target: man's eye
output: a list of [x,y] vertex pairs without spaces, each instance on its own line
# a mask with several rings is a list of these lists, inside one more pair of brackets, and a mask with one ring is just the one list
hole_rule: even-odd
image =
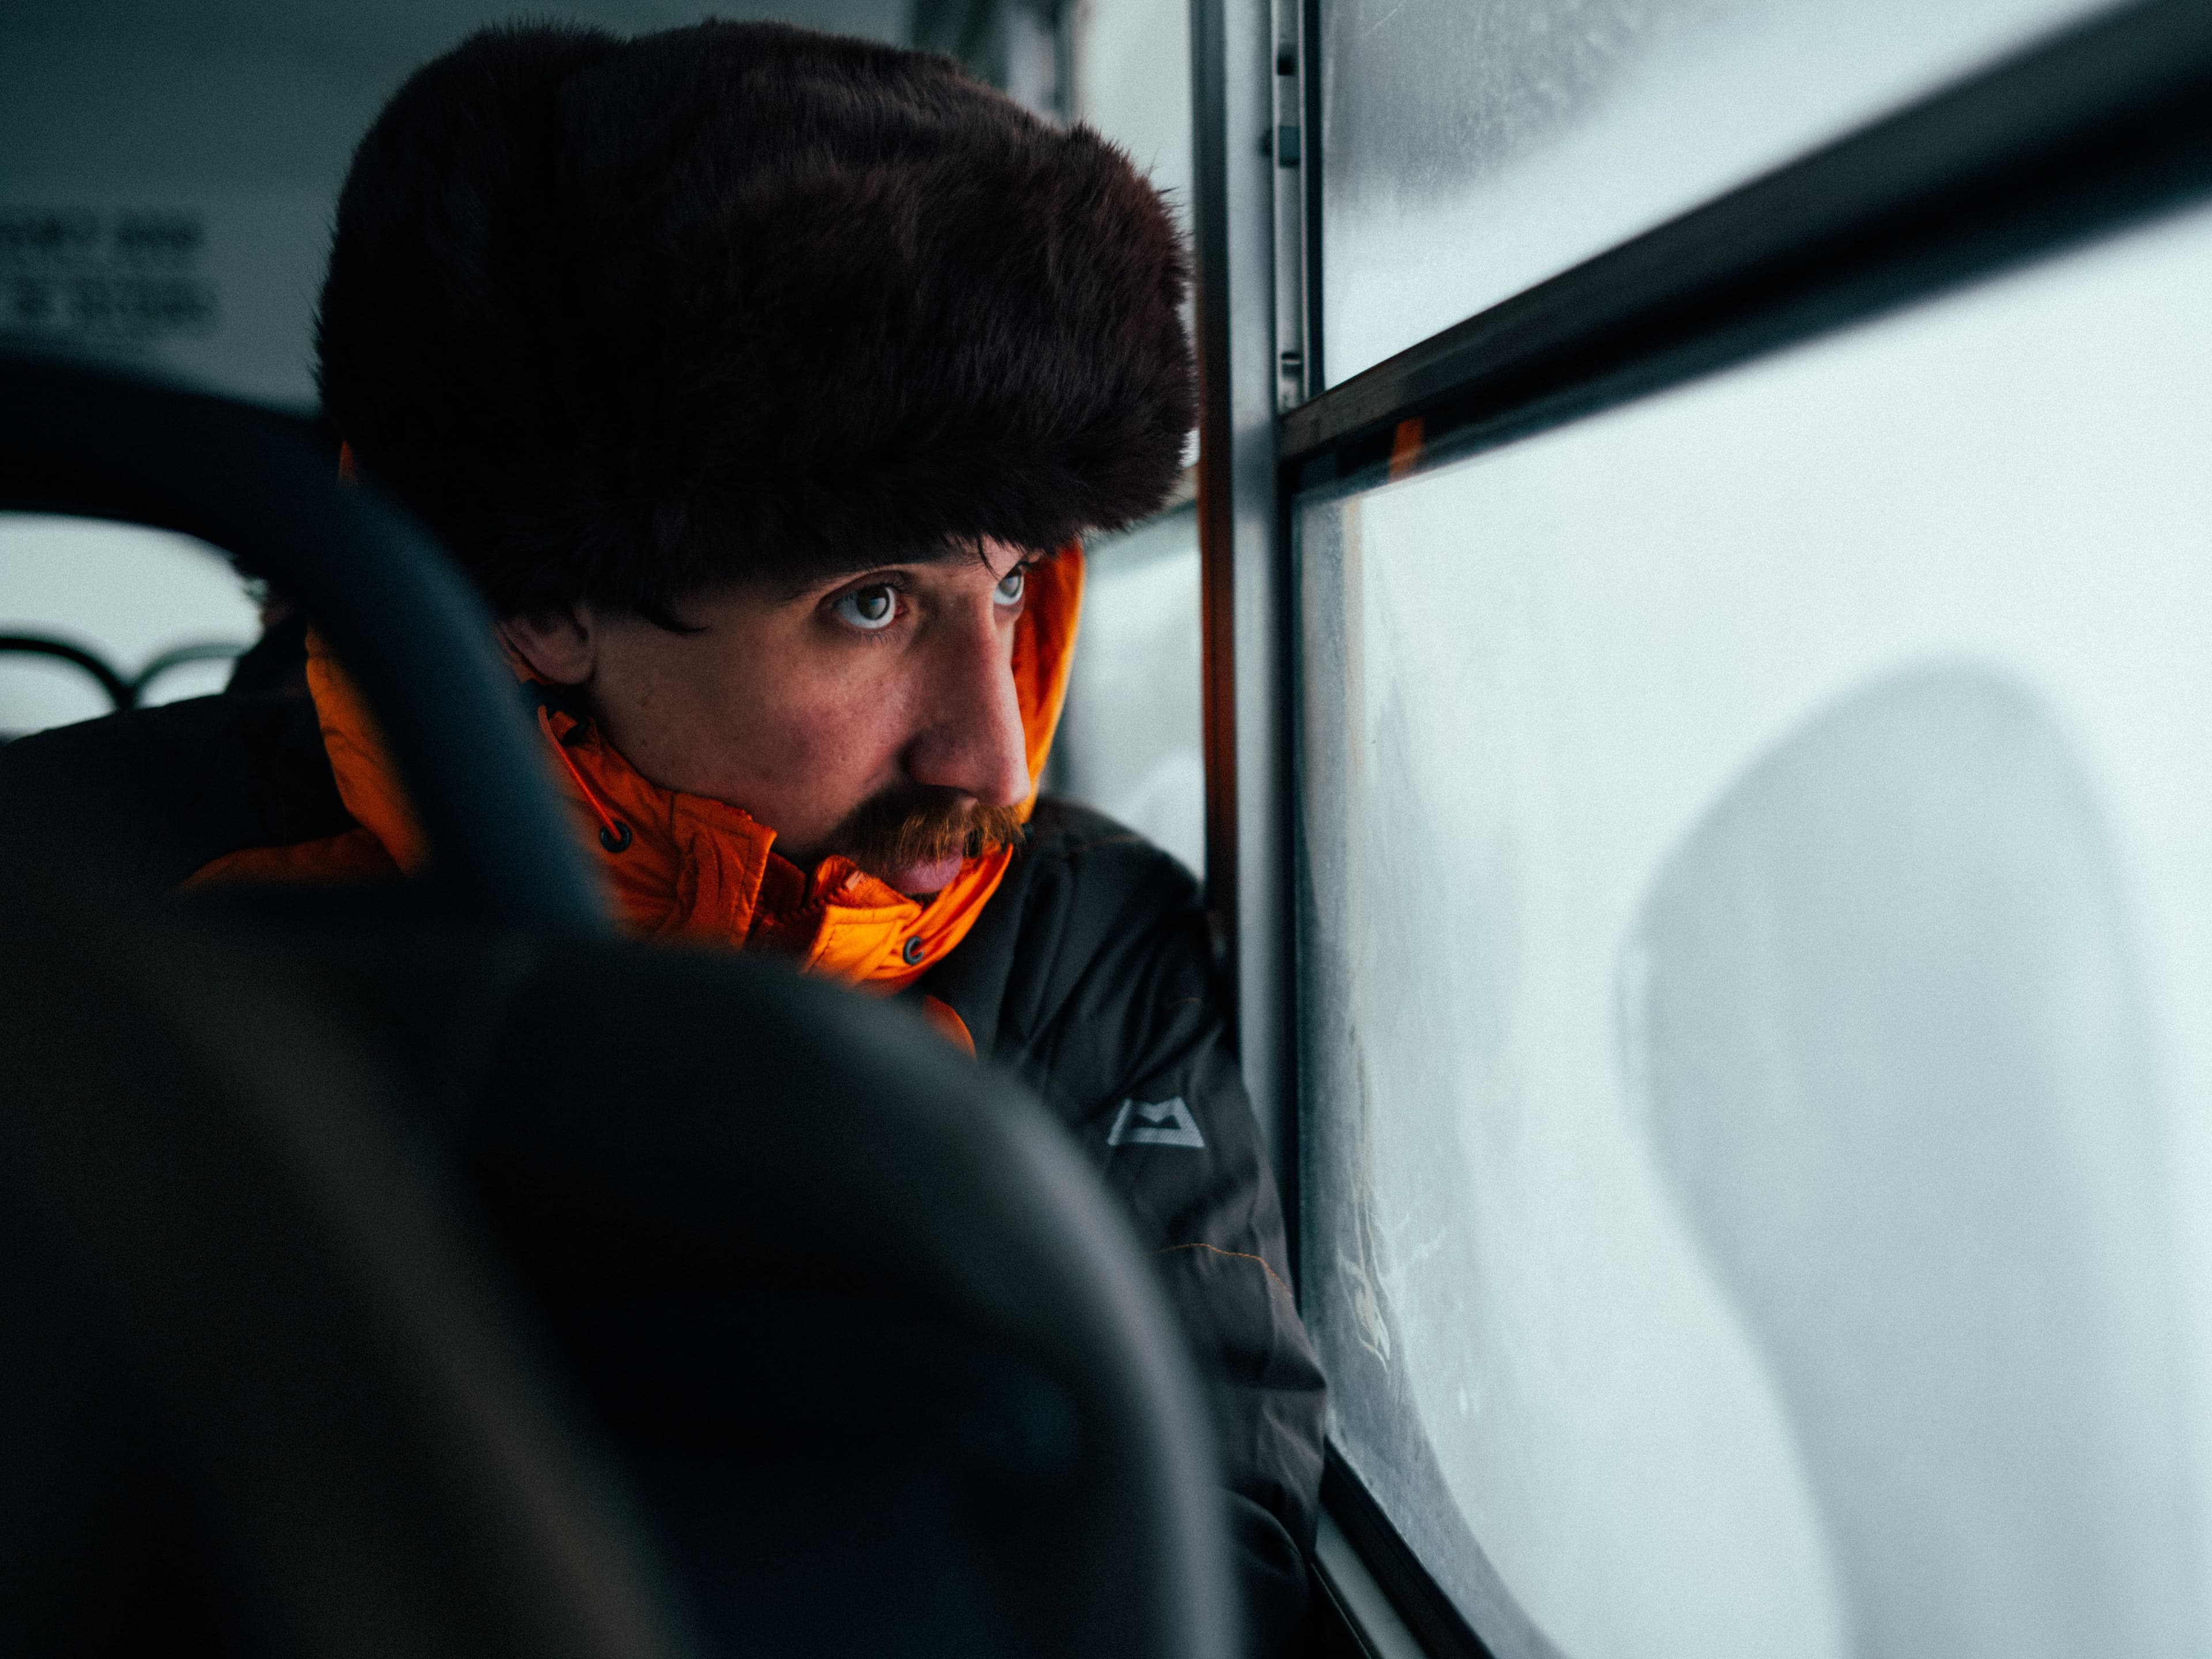
[[1026,568],[1018,567],[1010,572],[998,582],[994,590],[994,601],[1002,605],[1012,605],[1019,602],[1024,592]]
[[888,585],[877,584],[852,590],[838,598],[833,610],[842,622],[863,631],[878,631],[889,626],[897,615],[896,591]]

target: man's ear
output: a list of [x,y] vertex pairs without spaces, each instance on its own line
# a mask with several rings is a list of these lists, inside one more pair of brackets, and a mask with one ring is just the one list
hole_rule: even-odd
[[558,684],[576,685],[590,680],[596,666],[597,644],[593,619],[589,606],[579,605],[523,612],[499,624],[503,638],[541,678]]

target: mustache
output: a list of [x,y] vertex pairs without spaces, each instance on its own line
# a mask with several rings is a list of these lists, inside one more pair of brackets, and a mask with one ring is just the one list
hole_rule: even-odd
[[987,805],[954,791],[929,786],[910,785],[893,788],[870,799],[854,811],[831,838],[830,848],[863,869],[881,876],[957,855],[973,859],[1002,846],[1019,845],[1026,830],[1018,808]]

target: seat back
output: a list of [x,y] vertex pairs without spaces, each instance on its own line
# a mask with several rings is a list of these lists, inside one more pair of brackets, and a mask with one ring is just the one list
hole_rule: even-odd
[[[1180,1345],[1117,1215],[1056,1124],[898,1011],[745,958],[416,921],[226,915],[58,926],[3,896],[9,927],[0,1185],[76,1349],[161,1446],[175,1513],[234,1565],[236,1629],[281,1632],[280,1651],[679,1652],[690,1640],[747,1653],[1205,1656],[1232,1644],[1210,1450]],[[40,1652],[29,1632],[0,1632],[9,1651]]]
[[560,1397],[480,1233],[443,1187],[436,1162],[408,1147],[393,1078],[351,1030],[237,943],[153,918],[45,913],[0,882],[0,1221],[9,1261],[0,1357],[0,1536],[34,1548],[9,1559],[24,1580],[0,1596],[0,1650],[21,1655],[168,1650],[371,1656],[425,1653],[653,1659],[688,1650],[665,1579],[629,1520],[608,1462]]

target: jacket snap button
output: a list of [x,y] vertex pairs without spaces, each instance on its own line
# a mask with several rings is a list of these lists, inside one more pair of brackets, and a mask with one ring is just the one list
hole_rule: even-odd
[[917,937],[909,937],[905,942],[902,952],[903,962],[909,966],[921,963],[926,950],[921,940]]

